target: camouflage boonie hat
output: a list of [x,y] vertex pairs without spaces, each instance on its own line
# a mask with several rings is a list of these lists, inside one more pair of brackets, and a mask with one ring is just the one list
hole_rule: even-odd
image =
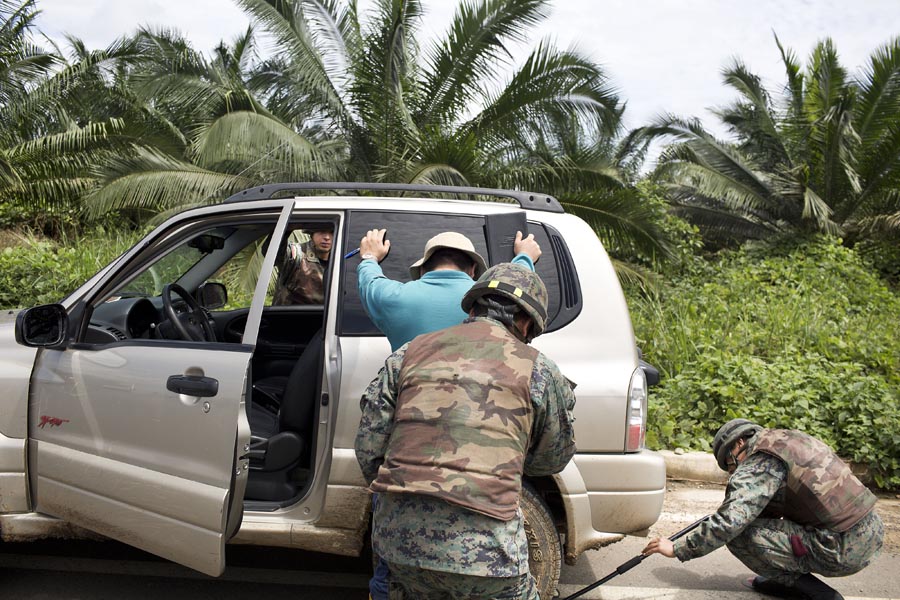
[[731,447],[740,439],[763,429],[760,425],[746,419],[738,418],[729,421],[720,427],[715,435],[713,443],[713,451],[719,467],[724,471],[728,470],[727,460]]
[[468,313],[477,299],[482,296],[489,295],[499,295],[515,301],[521,309],[529,315],[534,323],[532,337],[536,337],[542,333],[546,324],[548,305],[548,293],[544,283],[538,275],[526,267],[511,263],[502,263],[492,267],[485,272],[463,297],[461,304],[462,309]]

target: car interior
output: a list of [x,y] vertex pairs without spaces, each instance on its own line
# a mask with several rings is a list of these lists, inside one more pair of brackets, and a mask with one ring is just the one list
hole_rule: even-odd
[[[271,240],[272,223],[219,227],[193,235],[174,248],[166,250],[93,307],[83,341],[95,345],[148,340],[177,340],[205,343],[241,344],[262,259]],[[244,500],[277,506],[285,505],[302,496],[312,477],[314,439],[323,360],[324,305],[272,306],[273,290],[278,283],[277,270],[283,262],[288,241],[305,241],[303,231],[310,223],[291,223],[281,243],[261,320],[251,368],[252,392],[246,406],[251,429],[250,470]]]

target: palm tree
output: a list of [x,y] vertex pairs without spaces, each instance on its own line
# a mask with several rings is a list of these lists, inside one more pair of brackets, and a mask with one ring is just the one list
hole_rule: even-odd
[[569,210],[587,218],[611,247],[640,248],[648,254],[663,255],[667,250],[662,234],[629,183],[635,172],[614,141],[621,128],[622,105],[599,66],[575,52],[558,50],[548,43],[539,43],[518,67],[512,63],[511,44],[525,40],[530,29],[547,15],[547,0],[483,0],[461,3],[445,37],[430,43],[417,42],[424,8],[419,0],[379,0],[368,22],[361,22],[354,2],[334,0],[238,0],[260,28],[276,41],[278,52],[258,68],[254,81],[272,109],[295,114],[295,121],[313,120],[329,135],[347,141],[349,173],[356,179],[411,183],[473,185],[537,189],[558,195]]
[[768,238],[786,234],[821,232],[842,235],[851,241],[867,235],[900,236],[900,66],[900,37],[873,52],[868,67],[857,77],[851,77],[841,65],[832,41],[825,39],[814,48],[805,73],[793,53],[783,47],[776,37],[787,79],[782,95],[771,95],[739,59],[724,70],[724,83],[739,93],[739,100],[716,113],[737,141],[724,142],[709,134],[698,121],[668,115],[637,132],[635,136],[661,137],[675,141],[662,153],[655,175],[668,184],[673,206],[702,226],[708,236],[720,239]]
[[128,47],[118,43],[103,51],[85,52],[77,64],[67,64],[59,54],[45,52],[32,43],[31,33],[37,13],[34,0],[28,0],[17,5],[7,0],[0,0],[0,201],[21,223],[44,228],[53,234],[66,223],[77,219],[77,199],[92,185],[88,170],[111,148],[110,139],[123,125],[118,119],[79,120],[66,107],[74,93],[92,73],[128,53]]
[[275,179],[334,178],[342,145],[329,140],[319,140],[266,108],[248,86],[248,67],[254,56],[252,28],[236,38],[231,46],[219,44],[209,60],[193,49],[183,37],[171,31],[140,30],[134,39],[142,59],[133,61],[107,91],[117,99],[129,125],[130,151],[104,161],[97,171],[98,188],[85,199],[90,213],[96,215],[123,208],[142,210],[162,214],[213,201],[259,182]]

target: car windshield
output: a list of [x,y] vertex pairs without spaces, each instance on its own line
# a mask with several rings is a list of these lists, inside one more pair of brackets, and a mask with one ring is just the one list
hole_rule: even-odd
[[131,281],[118,292],[118,296],[158,296],[166,284],[177,281],[206,255],[221,248],[226,236],[215,230],[195,237],[180,245],[157,261],[137,277]]

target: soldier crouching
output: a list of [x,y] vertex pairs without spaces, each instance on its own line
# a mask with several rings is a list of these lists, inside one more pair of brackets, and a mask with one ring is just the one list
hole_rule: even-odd
[[697,529],[676,542],[658,538],[651,541],[644,550],[645,554],[658,553],[684,561],[704,555],[724,545],[756,575],[745,584],[761,593],[777,597],[816,600],[843,600],[843,596],[812,573],[833,577],[850,575],[866,567],[876,556],[882,545],[884,530],[882,521],[874,509],[876,498],[852,473],[847,465],[823,442],[802,432],[794,430],[767,429],[744,419],[733,419],[721,427],[714,438],[713,449],[719,467],[731,473],[726,490],[726,499],[715,514]]

